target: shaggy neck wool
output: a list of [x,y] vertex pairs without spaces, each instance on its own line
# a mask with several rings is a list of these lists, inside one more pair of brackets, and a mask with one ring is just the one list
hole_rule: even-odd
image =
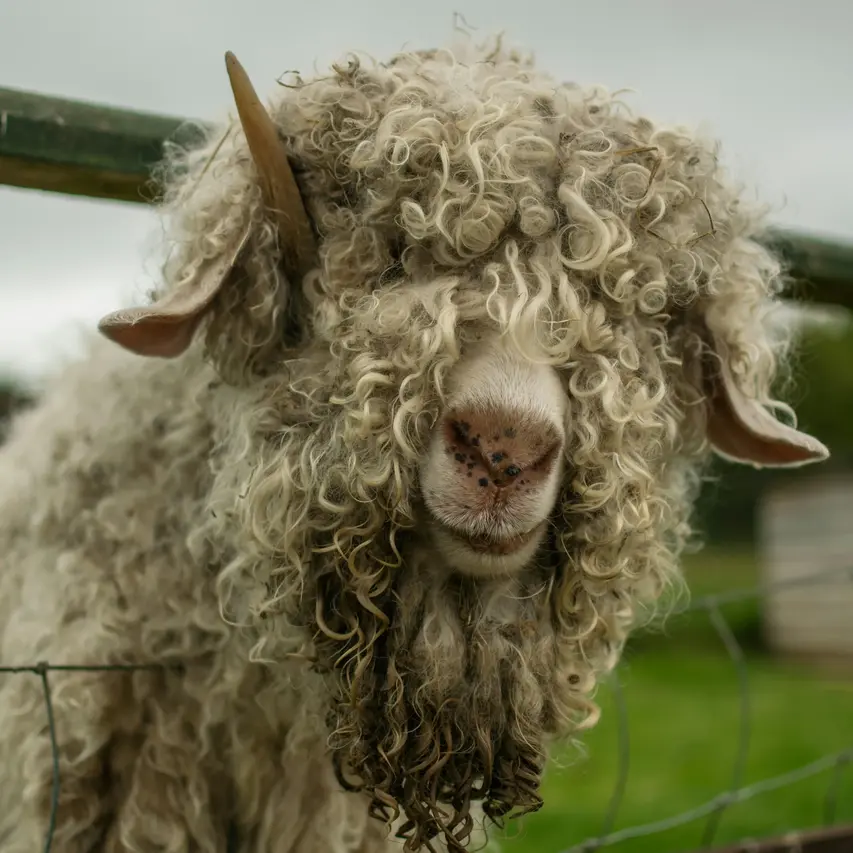
[[[372,794],[371,810],[385,821],[396,820],[402,808],[405,818],[399,832],[415,850],[441,833],[454,849],[466,843],[474,826],[470,805],[482,798],[485,814],[493,820],[538,809],[542,802],[537,791],[545,760],[543,735],[554,732],[571,717],[589,716],[590,705],[575,687],[579,680],[556,639],[561,630],[549,605],[555,567],[546,565],[511,580],[489,581],[461,577],[443,570],[425,554],[408,562],[392,590],[389,627],[368,649],[329,650],[339,662],[351,651],[354,658],[342,665],[349,693],[341,693],[333,717],[336,763],[342,784],[355,790],[365,788]],[[340,619],[329,625],[338,597],[320,594],[330,611],[324,625],[345,631]]]

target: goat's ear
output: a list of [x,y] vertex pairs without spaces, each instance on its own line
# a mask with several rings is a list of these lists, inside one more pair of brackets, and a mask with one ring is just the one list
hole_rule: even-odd
[[712,447],[720,456],[734,462],[760,467],[793,467],[826,460],[829,456],[829,450],[814,437],[780,422],[759,402],[747,396],[738,385],[732,373],[726,347],[711,333],[708,337],[717,358],[707,358],[704,371],[708,397],[708,437]]
[[187,349],[202,318],[216,296],[232,276],[250,236],[250,227],[247,227],[224,253],[204,267],[195,279],[168,293],[150,305],[118,310],[102,318],[98,325],[99,331],[112,341],[139,355],[172,358],[181,354]]
[[[312,227],[276,125],[260,101],[245,71],[231,52],[226,54],[226,67],[240,120],[266,206],[278,226],[279,247],[284,266],[293,279],[300,279],[316,261],[316,246]],[[250,225],[226,251],[202,270],[196,279],[167,294],[151,305],[114,312],[100,320],[99,329],[104,335],[127,349],[140,355],[174,357],[185,351],[206,311],[216,296],[228,282],[249,239]]]

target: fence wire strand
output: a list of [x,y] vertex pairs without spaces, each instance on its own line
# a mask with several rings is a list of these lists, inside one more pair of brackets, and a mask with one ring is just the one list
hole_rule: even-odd
[[52,762],[52,779],[50,805],[45,841],[43,847],[44,853],[51,853],[55,831],[61,787],[60,758],[50,683],[48,676],[48,672],[87,672],[161,670],[172,668],[169,664],[109,665],[53,665],[46,662],[41,662],[31,666],[0,666],[0,674],[15,674],[28,673],[37,675],[41,682],[45,706]]
[[[783,774],[768,778],[733,792],[725,793],[692,809],[671,817],[657,821],[633,826],[610,834],[604,839],[596,839],[593,843],[612,845],[628,840],[659,834],[710,815],[724,802],[728,805],[745,802],[757,796],[791,786],[833,768],[839,761],[848,762],[853,761],[853,747],[827,756]],[[584,841],[568,849],[563,853],[587,853],[591,848],[588,841]]]
[[[715,629],[736,669],[738,678],[740,711],[739,722],[738,744],[732,772],[732,779],[729,789],[730,793],[734,793],[742,787],[750,747],[751,725],[749,677],[745,655],[734,633],[716,602],[707,606],[708,618]],[[722,798],[718,809],[713,812],[709,817],[702,840],[702,847],[711,847],[724,812],[730,804],[730,800]]]
[[[853,567],[842,569],[832,569],[812,574],[701,597],[680,611],[678,615],[699,611],[705,612],[735,667],[739,686],[739,728],[730,784],[724,792],[692,809],[667,818],[614,831],[627,786],[630,766],[630,722],[623,688],[616,672],[611,681],[617,720],[618,744],[618,763],[615,783],[605,814],[600,834],[566,849],[562,853],[588,853],[632,839],[656,835],[707,817],[702,837],[703,849],[712,844],[725,811],[733,805],[792,785],[830,770],[830,780],[824,800],[823,817],[826,826],[835,823],[843,777],[853,759],[853,745],[782,774],[745,786],[743,782],[749,750],[752,728],[750,685],[746,656],[722,610],[723,605],[763,596],[771,592],[798,586],[813,585],[833,578],[846,577],[853,582]],[[0,674],[30,674],[38,677],[42,688],[51,753],[52,775],[50,806],[43,849],[45,853],[52,853],[61,789],[60,755],[49,676],[50,672],[119,672],[181,670],[181,664],[164,663],[93,665],[51,664],[47,661],[25,666],[0,666]],[[229,826],[228,851],[236,851],[238,842],[233,824]]]
[[[752,718],[750,682],[746,656],[722,610],[723,605],[766,596],[773,592],[800,586],[812,586],[835,579],[853,580],[853,567],[828,569],[810,574],[699,597],[677,613],[678,617],[693,612],[705,612],[738,673],[739,723],[736,750],[729,787],[712,799],[694,808],[667,818],[614,831],[618,807],[623,801],[630,758],[621,754],[630,742],[630,732],[622,733],[624,701],[618,679],[614,678],[614,689],[618,691],[617,715],[619,719],[619,767],[605,822],[610,830],[597,837],[585,839],[561,853],[588,853],[626,841],[661,834],[672,829],[707,818],[702,836],[702,849],[706,850],[714,843],[724,812],[732,806],[791,785],[831,770],[829,785],[824,799],[823,822],[826,827],[835,823],[844,773],[853,761],[853,745],[778,776],[768,778],[747,786],[743,785],[752,734]],[[628,716],[624,713],[624,725],[628,726]]]
[[601,837],[605,837],[613,831],[624,796],[626,791],[630,766],[630,727],[626,701],[618,673],[614,673],[612,681],[612,690],[617,711],[618,753],[618,765],[617,778],[602,828]]
[[824,825],[829,826],[835,823],[837,814],[841,785],[844,773],[851,761],[851,756],[848,754],[842,754],[838,759],[834,767],[830,783],[824,801]]

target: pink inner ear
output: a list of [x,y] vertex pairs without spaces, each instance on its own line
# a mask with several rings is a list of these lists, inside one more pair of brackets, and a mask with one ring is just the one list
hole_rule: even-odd
[[719,361],[720,375],[714,378],[708,425],[709,441],[719,454],[734,461],[761,467],[792,467],[824,460],[829,457],[829,451],[821,442],[809,435],[784,424],[775,419],[766,408],[746,396],[737,385],[731,373],[727,360],[724,355]]
[[196,280],[175,291],[168,293],[151,305],[118,310],[102,318],[98,325],[99,331],[112,341],[139,355],[171,358],[182,354],[191,343],[194,333],[206,310],[228,280],[249,240],[251,229],[248,225],[231,247],[207,266]]

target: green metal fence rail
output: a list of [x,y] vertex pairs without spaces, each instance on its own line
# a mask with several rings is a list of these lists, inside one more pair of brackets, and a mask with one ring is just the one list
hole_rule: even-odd
[[[185,143],[202,133],[206,125],[201,122],[122,109],[0,88],[0,184],[128,202],[145,203],[154,199],[156,189],[151,182],[151,168],[160,161],[166,139]],[[790,231],[774,231],[768,242],[780,253],[797,284],[793,295],[798,298],[853,308],[853,242],[841,243]]]
[[0,184],[77,195],[145,204],[153,198],[153,187],[150,183],[151,168],[161,159],[164,141],[168,139],[184,142],[203,132],[204,124],[179,118],[131,111],[15,90],[0,88]]

